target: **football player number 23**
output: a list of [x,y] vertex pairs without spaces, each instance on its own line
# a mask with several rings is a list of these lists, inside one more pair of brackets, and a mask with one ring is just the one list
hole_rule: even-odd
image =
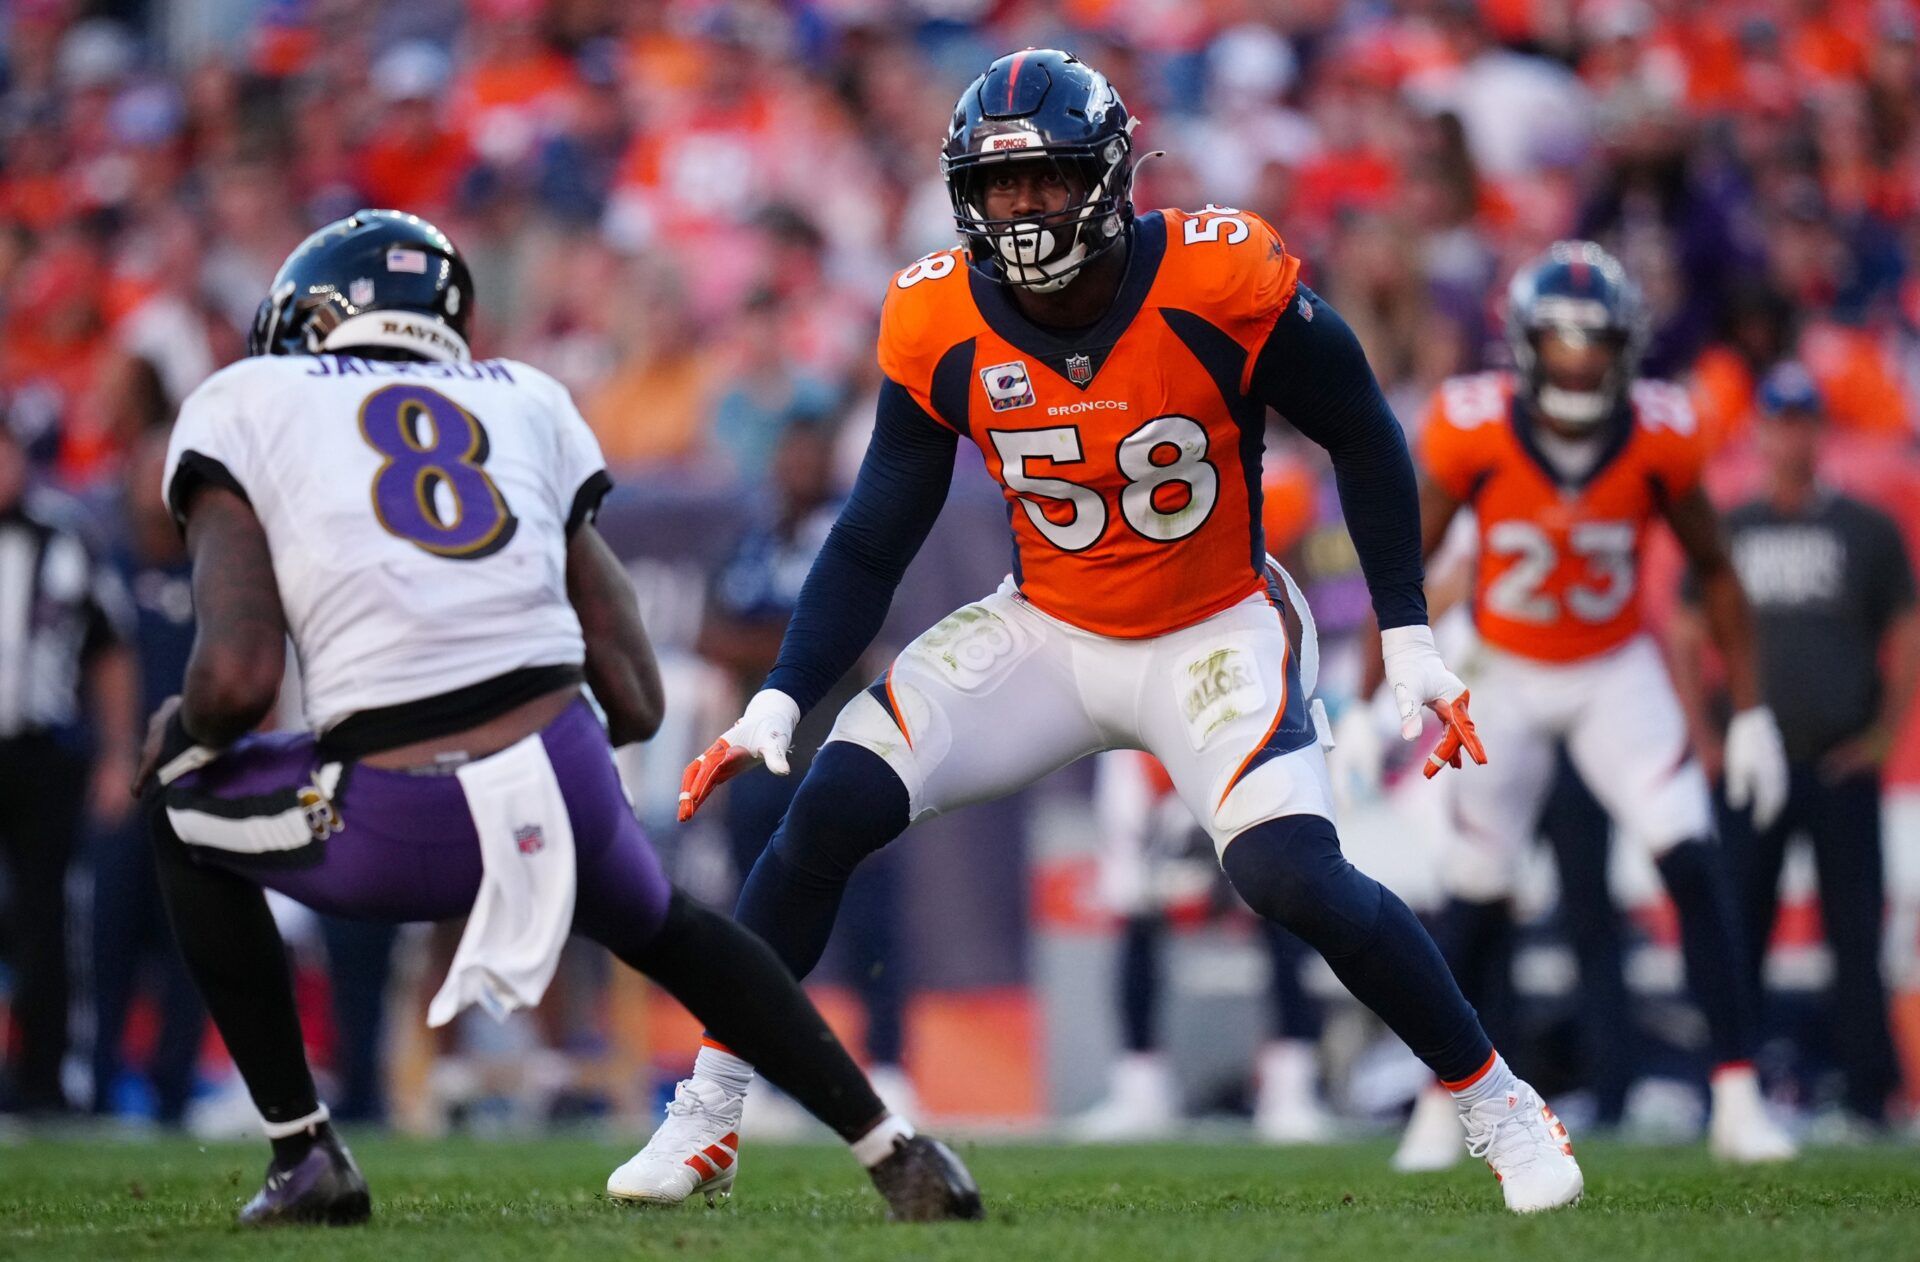
[[[1208,440],[1205,429],[1190,417],[1169,415],[1155,418],[1126,436],[1117,447],[1116,463],[1127,481],[1118,498],[1121,517],[1139,535],[1158,542],[1171,542],[1192,534],[1208,519],[1218,499],[1219,471],[1207,460]],[[1050,542],[1065,551],[1079,552],[1093,545],[1107,528],[1109,510],[1098,491],[1064,478],[1036,476],[1031,469],[1036,462],[1065,467],[1086,462],[1081,435],[1077,427],[1065,426],[1034,430],[988,431],[1002,465],[1002,479],[1020,498],[1029,522]]]
[[359,424],[365,441],[384,458],[373,479],[371,493],[375,515],[385,530],[441,558],[475,560],[501,550],[512,537],[518,524],[497,487],[483,468],[489,453],[488,436],[480,421],[445,395],[418,384],[395,384],[376,391],[362,405]]

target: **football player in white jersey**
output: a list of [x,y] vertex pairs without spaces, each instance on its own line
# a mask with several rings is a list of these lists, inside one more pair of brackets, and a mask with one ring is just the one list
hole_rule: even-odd
[[[264,1187],[241,1212],[242,1223],[363,1221],[371,1211],[366,1183],[330,1126],[307,1066],[283,949],[262,890],[276,889],[323,912],[390,921],[469,919],[452,971],[429,1013],[438,1025],[477,1000],[497,1014],[539,1001],[569,931],[589,936],[672,992],[851,1144],[898,1219],[978,1217],[981,1203],[968,1173],[948,1150],[889,1113],[775,956],[757,938],[671,888],[613,771],[611,746],[650,737],[662,717],[660,680],[627,577],[592,522],[609,482],[595,441],[562,386],[522,362],[472,359],[465,339],[474,296],[466,263],[436,227],[397,211],[362,211],[315,232],[284,264],[255,321],[248,358],[211,377],[182,405],[165,468],[165,493],[188,539],[199,628],[182,693],[155,714],[136,788],[150,805],[163,891],[183,954],[261,1114],[274,1151]],[[310,734],[249,735],[275,704],[289,635],[300,660]],[[725,1136],[695,1156],[722,1193],[738,1137]],[[584,682],[606,713],[604,728],[581,691]]]

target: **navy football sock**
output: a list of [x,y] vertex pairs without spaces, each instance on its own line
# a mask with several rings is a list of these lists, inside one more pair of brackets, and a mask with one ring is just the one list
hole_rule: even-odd
[[796,978],[805,978],[817,964],[828,943],[848,880],[858,864],[904,831],[908,823],[908,796],[904,785],[883,759],[865,748],[842,741],[830,741],[814,759],[783,820],[744,884],[733,914],[741,923],[766,941]]
[[1470,1079],[1492,1057],[1492,1045],[1427,931],[1404,902],[1345,860],[1332,822],[1320,816],[1296,815],[1261,823],[1236,836],[1224,850],[1222,865],[1234,887],[1256,912],[1284,926],[1322,954],[1342,984],[1386,1023],[1442,1081]]
[[1688,985],[1706,1018],[1714,1066],[1751,1059],[1757,1043],[1757,999],[1744,963],[1748,959],[1735,909],[1731,885],[1718,843],[1693,839],[1675,846],[1655,861],[1677,912]]

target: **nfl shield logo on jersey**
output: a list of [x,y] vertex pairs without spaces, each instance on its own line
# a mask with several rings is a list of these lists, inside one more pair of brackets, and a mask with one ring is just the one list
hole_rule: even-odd
[[1090,356],[1083,354],[1074,354],[1066,357],[1065,362],[1066,374],[1070,382],[1078,386],[1084,386],[1092,379],[1093,371]]
[[1032,405],[1036,401],[1025,361],[1014,361],[981,369],[980,375],[991,409],[996,412]]
[[518,849],[521,854],[529,856],[537,854],[543,850],[545,845],[544,835],[541,827],[537,824],[517,827],[513,835]]

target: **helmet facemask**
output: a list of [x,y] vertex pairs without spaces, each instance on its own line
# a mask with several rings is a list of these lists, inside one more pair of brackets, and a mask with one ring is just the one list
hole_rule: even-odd
[[[1122,240],[1131,216],[1131,146],[1124,136],[1112,136],[1096,149],[1078,146],[1043,146],[1018,130],[986,138],[987,151],[944,160],[956,226],[980,266],[996,279],[1037,293],[1062,289],[1090,263]],[[1014,217],[989,217],[986,200],[994,175],[1013,163],[1046,163],[1069,193],[1067,205],[1057,211]]]
[[1516,364],[1536,412],[1558,429],[1571,433],[1593,430],[1612,416],[1632,383],[1630,332],[1615,325],[1604,305],[1573,298],[1550,297],[1541,299],[1530,320],[1512,341]]

